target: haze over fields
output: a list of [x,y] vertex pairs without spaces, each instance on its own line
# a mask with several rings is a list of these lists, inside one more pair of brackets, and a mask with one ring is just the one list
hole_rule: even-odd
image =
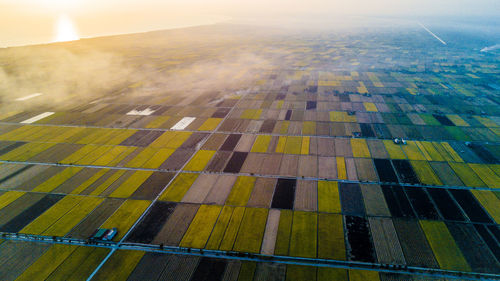
[[439,1],[423,0],[410,0],[406,1],[388,0],[376,1],[364,0],[342,1],[317,0],[307,1],[298,0],[250,1],[210,0],[211,1],[193,0],[183,1],[179,0],[167,1],[148,0],[142,1],[126,0],[122,1],[114,0],[107,1],[87,0],[1,0],[0,5],[0,47],[51,42],[58,38],[56,31],[63,15],[69,19],[80,37],[92,37],[105,35],[131,33],[221,22],[270,23],[283,27],[289,25],[296,27],[314,27],[330,25],[332,18],[349,17],[342,20],[343,23],[360,21],[360,17],[397,17],[401,19],[412,19],[426,17],[432,17],[449,22],[449,18],[479,18],[481,22],[497,19],[500,14],[500,3],[495,0],[443,0]]

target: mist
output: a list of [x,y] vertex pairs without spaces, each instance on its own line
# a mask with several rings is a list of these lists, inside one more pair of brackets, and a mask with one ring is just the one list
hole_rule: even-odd
[[[398,1],[387,0],[374,2],[364,0],[346,1],[276,1],[269,3],[261,0],[237,4],[223,0],[207,2],[193,0],[186,2],[176,1],[165,3],[151,0],[139,3],[129,0],[117,2],[113,0],[97,5],[95,0],[70,2],[22,0],[18,3],[30,4],[28,9],[11,0],[2,3],[6,17],[0,17],[0,34],[9,38],[0,44],[37,43],[51,41],[22,32],[27,29],[54,39],[53,29],[42,23],[57,19],[61,13],[67,14],[76,27],[82,40],[56,44],[0,49],[0,94],[2,110],[24,110],[30,108],[57,107],[94,101],[97,97],[111,101],[117,95],[126,95],[131,98],[149,97],[158,94],[172,93],[183,99],[181,104],[186,105],[193,103],[202,96],[209,102],[216,102],[232,91],[254,85],[259,72],[287,68],[296,68],[296,65],[285,65],[283,59],[289,55],[286,46],[268,50],[268,41],[279,42],[280,38],[307,38],[308,34],[331,36],[353,36],[371,33],[389,37],[398,32],[400,37],[392,39],[395,45],[405,36],[406,31],[426,33],[418,23],[422,22],[452,46],[467,48],[485,53],[498,50],[499,34],[495,27],[499,22],[496,15],[500,14],[499,2],[490,0],[470,1]],[[341,59],[331,63],[337,70],[354,71],[374,66],[367,64],[375,58],[358,54],[361,65],[355,66]],[[201,27],[160,31],[154,36],[137,34],[88,39],[84,38],[112,34],[129,33],[201,24]],[[378,62],[377,67],[399,67],[394,61]],[[36,93],[44,94],[35,98],[17,102],[12,101]],[[427,34],[426,40],[418,43],[424,48],[434,39]],[[202,26],[212,26],[222,32],[213,34]],[[353,50],[336,48],[337,57]],[[474,40],[463,41],[457,32],[461,32]],[[38,28],[31,30],[35,24]],[[9,10],[17,12],[9,14]]]
[[[258,54],[246,47],[250,39],[233,33],[222,35],[207,34],[202,30],[173,31],[161,32],[157,37],[139,34],[126,36],[100,38],[36,46],[11,48],[0,50],[0,111],[7,112],[13,111],[67,108],[98,101],[113,102],[117,96],[124,96],[139,103],[145,99],[163,95],[170,95],[182,100],[181,104],[196,103],[197,99],[203,96],[205,101],[215,103],[228,95],[234,95],[234,91],[254,85],[259,72],[279,64],[278,58],[286,54],[286,50],[275,56],[265,56]],[[135,56],[130,56],[133,48],[150,55],[143,56],[139,53]],[[27,99],[21,99],[39,93],[43,94]],[[199,46],[202,42],[206,50],[199,50]]]
[[[0,67],[0,94],[3,106],[9,108],[0,108],[0,110],[22,110],[32,107],[50,106],[54,107],[70,102],[79,102],[88,100],[104,91],[110,91],[123,85],[131,73],[131,69],[124,67],[122,59],[110,53],[96,52],[91,52],[80,54],[75,53],[63,48],[52,48],[46,46],[38,47],[8,49],[0,52],[0,58],[3,63]],[[25,101],[11,102],[16,98],[29,95],[35,93],[42,93],[42,96]]]
[[300,0],[282,0],[268,1],[260,0],[244,2],[240,1],[218,0],[205,1],[197,0],[180,1],[180,0],[165,1],[149,0],[142,1],[126,0],[120,1],[74,0],[70,1],[50,0],[5,0],[0,3],[0,46],[11,46],[51,42],[54,37],[54,24],[62,13],[70,17],[83,38],[194,26],[212,24],[224,22],[239,23],[245,22],[254,24],[265,23],[273,23],[282,26],[300,22],[302,27],[314,27],[318,21],[328,22],[333,19],[356,17],[396,17],[400,19],[421,19],[427,16],[446,21],[450,18],[478,18],[485,21],[489,18],[497,19],[500,14],[500,2],[496,0],[442,0],[438,1],[424,0],[410,0],[406,1],[388,0],[375,1],[363,0],[342,1],[338,0],[327,1],[323,0],[304,1]]

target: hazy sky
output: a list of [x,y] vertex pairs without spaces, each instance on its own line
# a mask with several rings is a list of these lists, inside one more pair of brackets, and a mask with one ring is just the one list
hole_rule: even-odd
[[153,30],[176,27],[212,23],[229,19],[235,21],[242,19],[311,18],[324,18],[347,15],[392,16],[415,17],[423,16],[500,17],[500,0],[338,0],[173,0],[0,0],[0,46],[7,46],[46,42],[56,39],[58,20],[63,13],[69,18],[79,36],[86,37]]

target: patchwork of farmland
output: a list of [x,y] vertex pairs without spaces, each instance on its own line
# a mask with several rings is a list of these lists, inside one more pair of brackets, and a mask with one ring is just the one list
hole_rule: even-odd
[[[74,42],[0,50],[0,66],[13,75],[40,61],[29,62],[35,55],[50,66],[51,53],[63,50],[82,57],[89,52],[113,53],[122,59],[123,66],[141,74],[121,82],[118,88],[81,96],[71,93],[51,97],[51,91],[17,102],[9,93],[0,92],[0,275],[2,280],[272,280],[442,280],[446,278],[500,278],[500,115],[499,56],[494,54],[471,52],[469,45],[451,41],[445,47],[417,27],[390,27],[391,32],[306,34],[227,25],[211,26],[82,40]],[[88,241],[97,228],[117,228],[117,235],[105,244]],[[32,84],[46,90],[50,81],[37,81]],[[406,144],[395,144],[394,138],[404,139]],[[17,97],[30,94],[21,89]]]

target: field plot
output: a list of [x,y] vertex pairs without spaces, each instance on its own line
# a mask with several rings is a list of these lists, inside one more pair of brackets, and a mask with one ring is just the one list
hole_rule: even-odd
[[[390,274],[367,270],[345,269],[290,265],[264,262],[250,262],[184,255],[176,255],[139,251],[119,250],[114,253],[104,264],[93,278],[99,280],[156,280],[228,280],[225,278],[235,278],[229,280],[256,280],[256,278],[273,276],[273,280],[319,280],[367,280],[391,280],[387,278],[403,278],[407,276],[394,273]],[[30,249],[37,253],[32,260],[32,264],[23,265],[24,272],[12,271],[3,276],[17,280],[32,280],[38,276],[42,276],[47,280],[86,280],[103,260],[108,253],[107,249],[95,247],[84,247],[60,246],[45,247],[40,254],[34,246],[22,245],[23,248]],[[415,280],[440,280],[431,277]],[[7,253],[2,253],[2,257],[8,257]]]
[[[0,278],[10,280],[128,280],[403,280],[500,279],[500,95],[498,83],[499,64],[497,53],[481,52],[472,34],[461,34],[440,30],[448,45],[439,44],[420,29],[392,23],[388,29],[371,25],[349,34],[332,30],[295,32],[221,23],[213,25],[129,35],[84,39],[69,43],[0,49],[0,69],[13,76],[43,60],[44,68],[32,73],[45,73],[58,63],[59,51],[67,52],[93,66],[87,54],[102,53],[122,63],[119,68],[138,74],[106,81],[87,93],[70,83],[65,93],[52,93],[54,82],[34,77],[29,86],[4,91],[0,84]],[[112,241],[100,242],[89,238],[100,228],[117,230]]]

